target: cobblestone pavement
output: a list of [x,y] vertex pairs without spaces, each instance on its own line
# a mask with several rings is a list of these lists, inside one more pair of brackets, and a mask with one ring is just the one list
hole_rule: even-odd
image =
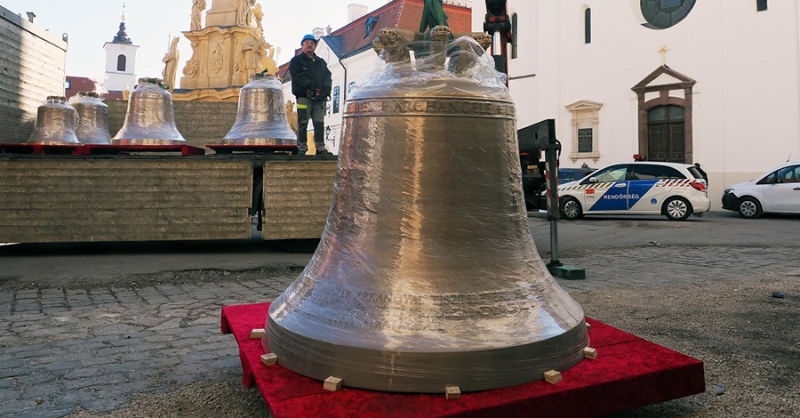
[[[0,416],[48,418],[64,416],[77,410],[110,411],[126,405],[135,394],[162,391],[178,385],[196,382],[240,379],[241,371],[236,343],[231,335],[221,335],[219,323],[220,308],[226,305],[270,301],[295,279],[295,274],[286,272],[258,278],[258,270],[240,279],[220,275],[219,280],[199,283],[146,285],[141,287],[96,287],[87,289],[51,288],[0,292]],[[589,290],[618,287],[658,287],[702,281],[746,280],[751,277],[800,277],[800,259],[797,247],[651,247],[636,250],[620,249],[587,253],[570,259],[569,263],[587,269],[587,280],[559,282],[566,290]]]

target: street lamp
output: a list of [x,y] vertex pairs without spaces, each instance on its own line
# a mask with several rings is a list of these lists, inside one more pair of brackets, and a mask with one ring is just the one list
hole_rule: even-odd
[[[328,125],[325,129],[325,140],[327,143],[330,139],[331,127],[329,126]],[[335,143],[333,144],[331,145],[335,147]],[[334,138],[334,143],[335,141],[335,139]]]

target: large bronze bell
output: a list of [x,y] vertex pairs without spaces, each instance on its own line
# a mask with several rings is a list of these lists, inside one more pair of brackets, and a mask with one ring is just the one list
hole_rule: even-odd
[[108,106],[104,103],[97,93],[91,92],[81,92],[77,95],[72,97],[69,102],[73,106],[80,116],[79,122],[75,130],[77,137],[81,144],[109,144],[111,138],[108,126]]
[[183,145],[187,143],[175,125],[172,97],[159,78],[140,78],[138,85],[132,93],[129,99],[126,116],[123,126],[111,141],[111,145]]
[[[384,58],[399,57],[397,61],[387,63],[385,72],[360,83],[351,92],[345,106],[343,143],[340,151],[332,205],[321,241],[306,269],[270,306],[262,347],[278,356],[278,364],[300,374],[321,380],[334,375],[346,386],[385,391],[443,393],[446,386],[458,386],[461,391],[485,390],[540,380],[548,370],[563,371],[581,362],[588,338],[583,310],[553,279],[537,252],[528,227],[521,185],[514,105],[491,60],[470,38],[463,38],[450,50],[473,55],[471,61],[462,56],[457,72],[422,63],[433,72],[419,72],[396,51],[395,39],[381,39]],[[468,61],[473,69],[462,67]]]
[[66,98],[61,96],[47,96],[47,103],[40,106],[37,110],[37,118],[35,123],[33,132],[26,142],[30,144],[53,145],[78,145],[80,144],[75,132],[75,125],[78,123],[79,117],[76,111],[73,107],[66,103]]
[[236,121],[230,130],[222,140],[222,144],[241,145],[296,145],[297,141],[295,132],[291,129],[287,118],[281,84],[273,75],[256,74],[240,91]]

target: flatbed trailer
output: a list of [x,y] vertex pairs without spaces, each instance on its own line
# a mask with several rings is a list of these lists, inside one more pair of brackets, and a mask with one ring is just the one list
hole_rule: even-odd
[[302,157],[278,154],[176,155],[151,154],[127,155],[29,155],[0,153],[0,243],[106,242],[119,241],[227,240],[253,239],[252,217],[259,214],[261,240],[319,239],[322,234],[331,202],[336,166],[336,157]]

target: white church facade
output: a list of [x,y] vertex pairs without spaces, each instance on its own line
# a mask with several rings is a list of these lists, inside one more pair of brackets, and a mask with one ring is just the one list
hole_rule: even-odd
[[[584,163],[592,167],[633,160],[635,153],[651,160],[699,163],[709,175],[711,207],[719,209],[723,187],[750,179],[788,159],[800,159],[800,7],[796,1],[770,0],[508,0],[508,12],[515,30],[514,43],[509,45],[509,88],[517,107],[518,129],[545,119],[555,119],[558,138],[562,144],[561,165],[574,168]],[[482,30],[486,11],[484,2],[473,2],[472,30]]]

